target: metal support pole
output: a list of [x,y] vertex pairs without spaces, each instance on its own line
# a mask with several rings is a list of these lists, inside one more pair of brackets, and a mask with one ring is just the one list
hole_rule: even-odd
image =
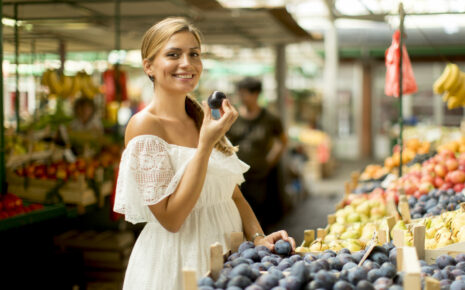
[[399,4],[400,24],[400,28],[399,63],[399,97],[398,101],[399,111],[399,142],[398,142],[400,149],[399,175],[400,178],[402,175],[402,168],[403,164],[402,160],[403,146],[403,112],[402,103],[403,81],[403,73],[402,69],[403,63],[403,45],[404,23],[405,13],[402,2]]
[[[4,138],[5,140],[4,123],[4,102],[3,69],[3,65],[0,65],[0,187],[1,185],[0,195],[3,195],[7,193],[6,173],[5,166],[5,143]],[[0,29],[0,43],[3,44],[3,23]],[[0,45],[1,64],[3,64],[3,45]],[[2,8],[3,7],[2,0],[0,0],[0,15],[3,15]]]
[[15,24],[14,28],[15,50],[15,106],[16,126],[16,130],[19,134],[20,128],[20,103],[19,80],[19,36],[18,13],[18,4],[14,4],[14,12]]

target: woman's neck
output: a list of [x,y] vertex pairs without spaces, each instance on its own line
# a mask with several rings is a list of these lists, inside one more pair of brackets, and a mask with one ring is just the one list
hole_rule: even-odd
[[167,93],[160,91],[155,91],[154,96],[151,102],[149,110],[154,114],[160,117],[170,119],[185,120],[183,119],[189,118],[185,109],[185,94],[173,94]]

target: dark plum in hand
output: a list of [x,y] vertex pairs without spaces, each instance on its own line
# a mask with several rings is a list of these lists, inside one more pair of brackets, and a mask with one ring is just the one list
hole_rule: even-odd
[[208,98],[208,104],[211,109],[217,109],[221,108],[223,100],[224,99],[226,99],[226,95],[223,92],[219,91],[214,91]]
[[274,249],[277,254],[284,255],[288,256],[291,252],[292,250],[291,244],[288,242],[281,239],[276,242],[274,246]]

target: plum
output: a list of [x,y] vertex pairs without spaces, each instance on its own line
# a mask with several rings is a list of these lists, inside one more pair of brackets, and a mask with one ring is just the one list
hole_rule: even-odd
[[348,279],[349,277],[349,282],[353,284],[353,285],[357,285],[358,282],[362,280],[366,280],[367,278],[367,270],[362,267],[356,267],[349,270],[349,272]]
[[240,257],[240,253],[237,252],[232,254],[228,257],[227,261],[233,261],[237,258]]
[[434,268],[430,266],[423,266],[422,268],[421,266],[421,271],[422,273],[426,273],[428,276],[432,276],[434,272]]
[[211,109],[217,109],[221,108],[223,100],[224,99],[226,99],[226,95],[223,92],[219,91],[214,91],[208,98],[208,104]]
[[309,264],[312,262],[317,260],[317,258],[312,254],[307,253],[306,255],[305,253],[304,260],[305,262]]
[[[456,269],[461,269],[459,270],[465,271],[465,262],[458,262],[456,265]],[[457,258],[456,256],[456,260],[457,262]]]
[[373,252],[375,253],[370,254],[369,259],[381,265],[386,262],[389,261],[389,258],[385,253],[381,252]]
[[270,290],[287,290],[287,289],[281,286],[277,286],[275,287],[274,287]]
[[230,286],[225,289],[227,290],[242,290],[242,288],[237,286]]
[[452,282],[450,286],[450,290],[465,290],[465,281],[461,280],[455,280],[457,281]]
[[333,287],[333,290],[350,290],[354,289],[352,285],[346,281],[340,280],[336,282]]
[[288,276],[280,280],[279,281],[279,286],[280,286],[288,290],[299,290],[302,286],[302,281],[297,278],[297,277],[292,276]]
[[272,275],[276,276],[279,279],[281,279],[285,277],[283,273],[279,269],[275,268],[270,268],[268,271],[269,274]]
[[454,280],[457,277],[465,275],[465,272],[459,269],[454,269],[449,272],[454,276]]
[[403,290],[403,287],[398,285],[393,285],[389,287],[388,290]]
[[218,288],[224,289],[226,286],[229,280],[227,276],[225,275],[220,275],[216,281],[215,281],[214,285],[217,289]]
[[269,254],[271,253],[266,251],[254,249],[256,250],[258,255],[260,258],[261,259],[262,259],[266,257],[270,257]]
[[265,289],[269,289],[273,287],[278,285],[279,283],[280,278],[272,274],[266,273],[268,274],[261,275],[255,282],[255,284],[260,286]]
[[247,264],[247,265],[249,264],[249,260],[245,258],[241,257],[238,258],[231,262],[231,266],[234,268],[239,265],[242,264]]
[[358,265],[353,262],[350,262],[346,264],[342,267],[342,270],[348,270],[354,267],[358,267],[356,266]]
[[397,248],[393,248],[389,253],[389,260],[392,264],[396,266],[397,264]]
[[390,287],[393,283],[394,282],[390,279],[385,277],[379,277],[373,284],[374,288],[378,290],[379,289],[386,289]]
[[351,253],[349,249],[345,248],[341,249],[338,253],[339,254],[349,254],[350,256]]
[[264,290],[264,288],[260,286],[255,284],[253,284],[249,285],[249,286],[244,289],[246,290]]
[[247,264],[240,264],[232,269],[232,270],[229,274],[229,278],[232,279],[237,276],[243,276],[247,277],[252,280],[253,280],[256,278],[254,273],[252,272],[252,268]]
[[339,277],[340,280],[344,280],[348,282],[349,281],[348,277],[349,271],[347,270],[342,270],[341,272],[340,270]]
[[442,269],[449,265],[455,265],[456,263],[455,259],[452,257],[448,255],[440,255],[436,260],[436,264],[440,267],[438,268]]
[[378,269],[380,268],[379,264],[369,260],[367,260],[361,265],[368,271],[369,271],[373,269]]
[[363,257],[365,253],[365,251],[363,250],[360,251],[352,253],[351,257],[354,259],[354,262],[359,263]]
[[379,269],[373,269],[369,271],[367,275],[367,279],[368,281],[373,283],[374,282],[379,278],[382,277],[381,273]]
[[216,290],[211,286],[199,286],[198,290]]
[[373,285],[371,284],[373,283],[371,283],[366,280],[362,280],[360,281],[355,285],[357,285],[356,288],[358,290],[373,290],[375,289]]
[[302,257],[300,255],[296,254],[291,256],[288,258],[292,261],[291,262],[295,263],[302,260]]
[[321,288],[330,289],[332,289],[331,288],[337,280],[336,275],[328,271],[322,270],[321,270],[315,275],[314,280],[314,281],[318,281],[321,286]]
[[294,264],[291,268],[290,275],[296,277],[304,283],[308,283],[307,282],[309,278],[309,270],[305,264],[305,262],[303,261],[298,261],[298,262]]
[[249,241],[246,241],[242,243],[241,244],[238,249],[238,254],[240,254],[247,249],[254,248],[255,246],[253,242]]
[[278,269],[282,271],[286,269],[291,267],[292,265],[291,261],[288,259],[283,259],[277,266]]
[[383,277],[392,278],[396,275],[396,269],[394,265],[388,262],[385,262],[385,264],[384,262],[380,268],[379,267],[380,273]]
[[463,253],[458,254],[455,258],[455,260],[457,263],[464,262],[465,262],[465,254]]
[[286,241],[281,239],[276,242],[274,246],[274,250],[277,254],[282,255],[288,256],[291,252],[292,251],[292,247],[290,243]]
[[[259,271],[266,271],[267,269],[267,268],[263,263],[259,262],[252,264],[251,267],[253,269],[255,269]],[[270,266],[272,265],[270,262]]]
[[203,278],[199,279],[197,285],[200,286],[209,286],[213,287],[214,286],[214,282],[212,278],[208,277],[201,277]]
[[241,288],[241,289],[245,288],[251,284],[252,284],[252,282],[248,277],[240,275],[238,275],[229,280],[228,284],[227,285],[228,288],[232,286],[236,286]]
[[260,261],[260,258],[257,252],[254,248],[250,248],[245,250],[240,254],[242,258],[250,259],[256,262],[256,261]]

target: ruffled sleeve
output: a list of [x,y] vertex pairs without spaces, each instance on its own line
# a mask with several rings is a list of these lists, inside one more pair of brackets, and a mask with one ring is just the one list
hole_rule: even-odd
[[172,166],[168,150],[168,144],[161,139],[155,136],[140,136],[144,138],[137,137],[131,140],[122,155],[117,183],[114,211],[125,215],[125,219],[130,222],[135,223],[152,221],[154,217],[147,205],[156,204],[175,191],[184,171],[185,166],[175,172]]

